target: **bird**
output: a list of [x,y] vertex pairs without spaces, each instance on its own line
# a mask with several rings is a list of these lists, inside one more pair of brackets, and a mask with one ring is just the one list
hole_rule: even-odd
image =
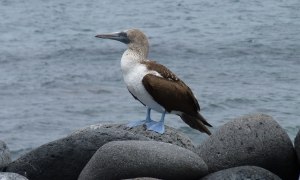
[[[180,116],[181,119],[192,128],[204,133],[211,135],[210,131],[207,127],[212,127],[200,113],[200,106],[195,96],[190,88],[178,77],[170,70],[167,67],[152,60],[148,59],[149,47],[148,37],[139,29],[134,28],[114,33],[101,34],[96,35],[95,37],[105,39],[117,40],[127,45],[127,49],[123,54],[121,58],[121,69],[124,81],[130,94],[147,108],[146,118],[142,120],[132,121],[126,126],[131,128],[137,126],[143,125],[145,124],[148,130],[163,134],[165,131],[164,123],[166,114],[174,114]],[[155,121],[150,118],[151,110],[161,113],[161,117],[159,121]]]

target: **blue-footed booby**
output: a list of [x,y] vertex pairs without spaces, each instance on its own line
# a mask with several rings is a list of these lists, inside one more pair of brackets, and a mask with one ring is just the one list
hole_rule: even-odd
[[[164,66],[154,61],[147,59],[149,48],[148,40],[145,34],[141,31],[137,29],[130,29],[125,31],[108,34],[101,34],[94,36],[98,38],[116,40],[127,44],[128,48],[123,54],[121,60],[121,68],[126,86],[133,97],[147,107],[147,114],[145,120],[131,122],[126,126],[131,127],[146,124],[148,130],[151,130],[163,134],[164,132],[164,122],[165,114],[168,113],[175,114],[181,117],[181,119],[191,127],[209,135],[211,134],[206,126],[212,127],[202,116],[199,112],[201,110],[197,100],[189,87],[172,72]],[[159,122],[153,121],[150,116],[151,109],[161,113],[163,113]]]

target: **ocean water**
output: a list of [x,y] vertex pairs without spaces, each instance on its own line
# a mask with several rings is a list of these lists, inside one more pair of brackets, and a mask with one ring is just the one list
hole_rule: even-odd
[[[188,84],[198,98],[203,116],[214,126],[213,130],[234,118],[251,113],[265,113],[273,116],[286,131],[293,140],[300,127],[300,0],[266,0],[262,1],[230,0],[153,1],[140,0],[126,1],[93,0],[89,1],[73,0],[56,0],[48,1],[26,0],[1,0],[0,5],[0,139],[6,142],[15,158],[24,153],[45,143],[65,136],[77,129],[96,123],[123,123],[144,118],[146,110],[139,102],[134,100],[128,92],[123,82],[120,67],[120,58],[127,46],[116,41],[103,40],[93,37],[99,33],[115,32],[134,27],[142,30],[149,36],[150,50],[149,58],[164,64]],[[166,115],[166,124],[171,126],[190,136],[195,143],[199,143],[208,136],[191,129],[175,115]],[[161,114],[153,113],[154,119],[159,119]]]

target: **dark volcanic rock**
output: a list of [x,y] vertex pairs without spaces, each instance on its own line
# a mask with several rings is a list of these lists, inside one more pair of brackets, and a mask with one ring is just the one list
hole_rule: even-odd
[[135,134],[139,134],[147,137],[153,140],[158,141],[174,144],[181,147],[194,151],[196,149],[195,148],[190,138],[185,135],[181,133],[177,130],[168,126],[165,126],[165,132],[164,134],[160,134],[152,131],[146,130],[146,126],[139,126],[132,128],[125,127],[127,126],[123,124],[96,124],[98,125],[93,125],[89,127],[92,128],[106,128],[120,130],[118,129],[129,131]]
[[247,180],[282,180],[278,176],[267,170],[259,167],[253,166],[239,166],[241,167],[236,167],[223,170],[210,174],[200,179],[203,180]]
[[0,169],[3,165],[4,166],[11,162],[11,155],[9,150],[5,142],[4,142],[0,140]]
[[0,173],[0,180],[29,180],[23,176],[20,175],[15,173],[1,172]]
[[94,155],[85,167],[79,176],[79,180],[89,180],[108,179],[112,180],[140,177],[149,177],[165,179],[198,179],[207,174],[207,166],[199,156],[191,151],[175,145],[163,142],[149,141],[114,141],[106,144],[99,149]]
[[6,172],[14,172],[22,175],[31,180],[70,180],[78,179],[77,178],[83,168],[97,150],[103,145],[108,142],[118,140],[145,140],[149,139],[140,135],[135,135],[127,131],[118,130],[118,131],[107,129],[86,129],[76,132],[69,136],[49,143],[41,146],[34,150],[24,155],[15,161],[9,164],[6,168]]
[[235,119],[227,123],[221,127],[205,141],[199,146],[198,153],[207,164],[210,172],[214,172],[225,169],[238,166],[249,165],[258,166],[266,169],[278,175],[283,179],[298,179],[298,170],[296,158],[296,154],[294,150],[293,145],[287,134],[273,118],[267,115],[259,114],[255,115],[250,115]]
[[298,160],[299,165],[300,163],[300,128],[295,138],[294,142],[295,148],[297,154]]

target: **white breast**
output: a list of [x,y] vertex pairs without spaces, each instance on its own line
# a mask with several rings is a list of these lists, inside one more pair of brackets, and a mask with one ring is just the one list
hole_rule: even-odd
[[163,113],[165,109],[156,102],[154,100],[143,86],[142,81],[143,77],[147,74],[149,74],[160,75],[156,72],[147,70],[146,66],[144,64],[140,64],[137,58],[131,54],[127,51],[125,51],[122,57],[121,62],[121,67],[123,75],[124,80],[127,87],[130,92],[144,104],[148,107],[156,111]]

